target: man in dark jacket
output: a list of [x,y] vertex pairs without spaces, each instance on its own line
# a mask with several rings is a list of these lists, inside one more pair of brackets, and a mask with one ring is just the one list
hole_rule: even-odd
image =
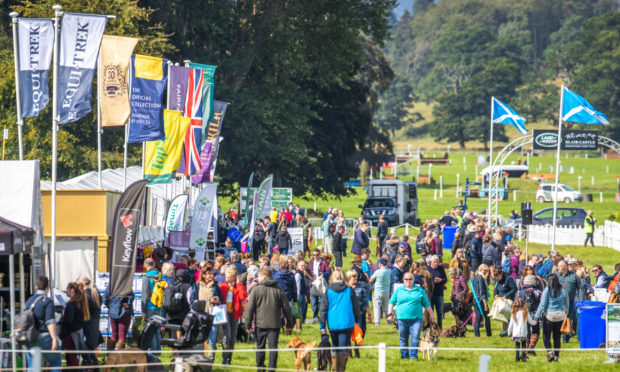
[[351,252],[357,255],[361,254],[362,248],[367,248],[369,243],[369,239],[366,233],[369,229],[368,224],[364,223],[361,223],[358,230],[355,230],[354,235],[354,240],[352,246]]
[[381,253],[383,248],[383,244],[388,234],[388,225],[383,215],[382,215],[380,216],[379,217],[379,222],[377,226],[377,231],[376,233],[377,239],[376,256],[379,256]]
[[288,268],[288,263],[286,259],[284,259],[279,261],[279,270],[273,275],[273,279],[284,292],[289,302],[291,301],[296,302],[296,297],[297,289],[295,280],[294,275]]
[[[269,349],[278,349],[279,332],[281,324],[281,313],[286,320],[286,333],[291,335],[294,319],[286,296],[279,286],[272,278],[272,271],[269,269],[260,269],[258,276],[259,284],[252,290],[247,303],[245,315],[245,324],[250,325],[255,320],[257,348],[256,357],[257,366],[259,370],[264,370],[265,354],[264,350],[267,343]],[[278,353],[275,351],[270,351],[268,370],[276,370]],[[251,329],[247,332],[252,333]]]
[[283,224],[280,231],[276,234],[276,243],[280,254],[287,255],[288,251],[292,246],[292,240],[290,235],[287,230],[287,226]]
[[474,237],[471,241],[470,245],[469,254],[470,266],[471,272],[477,272],[478,267],[481,263],[482,257],[482,243],[480,237],[480,233],[476,230]]
[[[49,278],[42,276],[36,280],[36,293],[26,301],[25,308],[32,309],[35,319],[35,324],[39,332],[37,339],[32,347],[38,347],[45,351],[57,351],[59,346],[54,309],[54,301],[46,295],[50,288],[49,283]],[[53,371],[60,371],[62,363],[62,354],[54,352],[50,353],[42,352],[42,358],[46,360]],[[26,353],[29,368],[33,366],[32,361],[32,353]]]
[[266,238],[268,249],[267,254],[271,257],[273,253],[273,249],[276,245],[277,226],[274,222],[273,223],[268,215],[264,219]]
[[430,300],[432,308],[436,311],[437,317],[437,322],[440,328],[442,326],[444,295],[445,285],[447,281],[447,277],[443,265],[441,265],[440,260],[438,256],[432,256],[430,263],[427,269],[433,278],[434,285],[432,294]]
[[342,256],[343,252],[346,247],[343,247],[344,243],[343,236],[345,232],[345,226],[341,225],[338,230],[334,233],[333,242],[333,250],[335,262],[335,266],[341,268],[343,267]]

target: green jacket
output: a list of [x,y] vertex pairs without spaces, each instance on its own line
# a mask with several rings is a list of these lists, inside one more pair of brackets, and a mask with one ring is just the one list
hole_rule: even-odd
[[245,311],[245,325],[251,325],[255,316],[255,326],[258,328],[264,328],[279,329],[281,326],[281,313],[283,313],[289,327],[291,327],[295,324],[295,320],[291,311],[289,303],[285,294],[278,286],[274,280],[270,279],[265,279],[255,287],[251,291]]

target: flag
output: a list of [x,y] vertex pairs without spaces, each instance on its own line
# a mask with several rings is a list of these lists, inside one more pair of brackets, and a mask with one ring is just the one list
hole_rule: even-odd
[[[255,221],[262,216],[269,216],[271,211],[271,201],[272,185],[273,175],[269,175],[261,184],[259,188],[256,192],[259,195],[254,199],[257,201],[253,208],[255,209],[254,216]],[[249,196],[249,190],[248,193]]]
[[214,111],[213,120],[210,121],[207,128],[206,136],[206,140],[201,152],[200,157],[202,168],[192,179],[192,182],[196,184],[206,182],[213,182],[215,169],[215,164],[219,147],[221,126],[224,118],[228,103],[218,101],[214,101]]
[[170,66],[168,86],[168,99],[167,108],[170,110],[175,110],[183,112],[185,109],[185,104],[189,80],[190,68],[181,66]]
[[138,55],[132,55],[131,93],[130,98],[131,110],[128,142],[133,143],[165,139],[165,135],[163,119],[164,105],[164,96],[166,91],[167,73],[167,60],[160,58]]
[[212,159],[213,149],[213,143],[209,141],[205,142],[200,155],[201,168],[196,175],[192,177],[192,182],[195,184],[199,184],[204,182],[208,182],[210,175],[210,168]]
[[101,123],[102,127],[111,126],[124,126],[129,118],[131,112],[129,98],[128,72],[132,54],[135,47],[139,39],[135,38],[106,35],[104,35],[101,44],[100,70],[101,76],[98,77],[98,85],[100,101],[101,119]]
[[58,70],[58,81],[53,84],[57,84],[58,94],[57,100],[58,108],[59,124],[64,124],[76,121],[92,111],[91,104],[92,84],[102,37],[106,25],[107,17],[102,15],[91,15],[71,13],[63,13],[60,37],[60,54]]
[[217,189],[217,184],[208,184],[198,195],[194,204],[193,214],[190,231],[190,249],[195,249],[196,253],[195,259],[199,262],[205,259],[205,253],[209,230],[212,225],[214,213],[217,213],[217,197],[216,193]]
[[170,182],[175,172],[179,165],[184,136],[190,123],[189,118],[182,117],[180,111],[164,110],[165,140],[150,141],[146,142],[144,178],[148,180],[150,184]]
[[514,111],[511,107],[499,100],[492,96],[492,123],[497,124],[497,123],[514,125],[521,134],[529,133],[523,124],[527,121]]
[[55,33],[52,20],[45,19],[18,18],[17,27],[18,61],[18,67],[20,83],[20,110],[23,118],[37,116],[46,107],[49,102],[49,91],[48,86],[51,60],[53,52]]
[[196,63],[190,63],[189,67],[202,70],[204,78],[202,100],[203,100],[202,109],[202,139],[199,148],[202,148],[206,139],[206,133],[208,130],[209,123],[213,120],[214,112],[214,77],[216,69],[216,66]]
[[588,124],[599,124],[608,125],[609,122],[605,114],[596,111],[590,103],[582,97],[563,86],[562,87],[563,102],[562,107],[562,120],[564,121]]
[[[244,225],[247,229],[248,226],[250,206],[249,199],[250,198],[246,196],[246,207],[243,215]],[[249,179],[248,184],[247,191],[248,189],[248,196],[249,196],[249,191],[252,187],[254,172],[252,172]]]
[[185,213],[188,196],[187,194],[180,194],[173,199],[168,210],[166,219],[165,223],[164,236],[164,245],[168,247],[168,234],[172,231],[179,231],[183,230],[184,226]]
[[121,196],[119,200],[113,217],[110,256],[110,268],[109,295],[113,297],[124,297],[133,295],[133,280],[128,280],[128,278],[133,278],[136,264],[136,246],[143,206],[145,198],[147,180],[139,180],[129,186]]
[[202,128],[202,96],[203,92],[202,88],[204,79],[202,71],[198,69],[190,69],[189,79],[184,114],[185,117],[191,118],[190,126],[185,135],[184,146],[181,158],[181,162],[177,174],[186,176],[193,175],[201,170],[200,153],[200,148]]

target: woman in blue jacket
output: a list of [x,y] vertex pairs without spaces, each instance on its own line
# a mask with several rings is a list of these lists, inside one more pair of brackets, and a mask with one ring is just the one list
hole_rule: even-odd
[[[359,317],[361,313],[358,298],[354,291],[346,285],[344,272],[339,268],[335,268],[330,277],[330,283],[326,292],[323,296],[320,303],[319,322],[320,328],[325,335],[326,331],[326,325],[329,330],[333,347],[351,347],[351,334],[354,327],[355,323],[359,323]],[[332,364],[335,371],[345,371],[348,355],[348,349],[335,349],[332,355]]]
[[104,303],[108,309],[108,310],[112,333],[111,337],[107,340],[107,350],[114,350],[118,342],[119,351],[125,349],[126,337],[130,328],[131,318],[133,314],[133,304],[134,298],[133,296],[121,297],[109,297],[109,286],[106,290],[104,298]]
[[[548,285],[544,290],[542,296],[535,318],[538,321],[542,316],[543,322],[543,342],[547,351],[548,362],[558,361],[561,344],[561,328],[564,320],[568,313],[568,296],[566,291],[562,287],[556,274],[552,274],[547,279]],[[553,338],[553,351],[551,348],[551,335]]]

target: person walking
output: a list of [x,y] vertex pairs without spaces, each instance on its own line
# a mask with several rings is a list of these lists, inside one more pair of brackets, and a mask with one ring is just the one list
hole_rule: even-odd
[[107,342],[107,350],[114,350],[117,345],[118,345],[119,350],[123,350],[126,344],[127,336],[133,314],[133,306],[134,296],[117,297],[119,296],[111,297],[109,296],[109,286],[105,293],[103,302],[108,309],[108,316],[110,321],[111,331],[111,336]]
[[388,261],[384,258],[378,259],[379,267],[380,268],[373,273],[370,279],[370,283],[374,285],[374,292],[372,295],[374,322],[375,327],[379,325],[383,313],[384,315],[385,313],[387,321],[388,306],[391,284],[391,270],[387,267]]
[[[391,296],[388,309],[387,318],[392,321],[394,320],[394,308],[396,311],[396,317],[398,326],[399,342],[401,349],[401,359],[408,359],[417,360],[418,349],[423,320],[423,315],[425,310],[429,314],[431,323],[435,321],[430,302],[425,292],[421,287],[414,285],[414,273],[407,272],[404,276],[404,285],[397,288]],[[411,346],[411,349],[406,348]]]
[[527,349],[529,349],[529,354],[536,355],[534,350],[540,335],[540,323],[534,320],[536,315],[536,312],[540,304],[542,292],[537,286],[538,284],[537,278],[533,275],[527,275],[523,277],[523,287],[517,294],[516,298],[521,300],[525,303],[529,315],[528,324],[528,339]]
[[[191,289],[192,293],[190,296],[190,302],[194,303],[194,300],[205,301],[205,312],[210,313],[212,307],[221,304],[222,295],[218,284],[214,277],[214,270],[209,266],[202,268],[199,280],[197,285]],[[207,341],[204,342],[204,349],[215,350],[217,346],[216,341],[219,325],[213,324]],[[213,352],[209,353],[213,358]]]
[[281,229],[276,235],[276,245],[278,249],[279,254],[286,256],[289,250],[292,246],[292,240],[286,225],[282,225]]
[[[226,281],[219,285],[223,303],[226,304],[227,312],[227,317],[228,323],[224,324],[224,336],[222,340],[223,349],[231,350],[234,349],[239,322],[239,320],[242,316],[244,307],[247,300],[247,292],[245,287],[242,283],[238,281],[238,274],[236,268],[231,266],[226,271]],[[233,353],[229,351],[222,354],[222,364],[230,366]]]
[[345,228],[344,224],[339,226],[334,234],[333,241],[333,253],[335,261],[335,266],[341,268],[342,268],[343,264],[342,260],[343,254],[346,249],[346,246],[344,246],[344,240]]
[[[33,345],[29,346],[28,350],[38,346],[43,352],[41,353],[42,357],[48,364],[51,372],[60,372],[62,363],[62,354],[54,351],[59,350],[59,343],[55,316],[54,311],[54,302],[47,294],[50,288],[49,283],[49,279],[45,276],[40,276],[35,283],[36,289],[35,294],[28,299],[25,304],[25,309],[32,309],[35,320],[35,325],[39,333],[37,338]],[[32,371],[33,363],[33,354],[29,352],[26,353],[28,369]],[[50,354],[44,351],[52,351]]]
[[[567,291],[563,288],[556,274],[551,274],[547,279],[547,286],[542,293],[541,302],[536,313],[535,319],[538,320],[542,318],[543,324],[543,342],[547,351],[547,356],[548,362],[558,361],[561,347],[561,328],[565,318],[568,316],[569,302]],[[551,347],[551,337],[553,337],[553,350]]]
[[478,266],[482,263],[482,243],[480,239],[480,233],[476,230],[472,239],[469,246],[469,254],[468,254],[470,262],[469,261],[471,272],[474,273],[478,270]]
[[[297,302],[297,288],[294,274],[289,268],[288,260],[285,256],[281,256],[279,268],[273,276],[273,279],[284,292],[289,302]],[[290,269],[295,269],[295,266]]]
[[513,304],[509,323],[507,331],[508,335],[513,342],[515,342],[515,362],[520,362],[518,361],[527,362],[526,347],[528,336],[528,310],[523,300],[517,299]]
[[294,321],[293,315],[286,295],[272,278],[272,271],[269,269],[260,269],[258,275],[258,280],[259,284],[253,289],[249,296],[245,312],[245,324],[249,326],[255,324],[255,329],[249,329],[248,333],[255,333],[257,345],[256,360],[258,371],[263,371],[267,370],[274,371],[277,369],[277,361],[278,355],[277,351],[270,351],[269,358],[268,369],[265,368],[265,353],[264,351],[266,344],[269,349],[278,349],[279,332],[282,323],[280,314],[283,314],[287,324],[286,333],[291,334]]
[[581,289],[580,280],[575,273],[570,271],[565,261],[562,260],[558,262],[557,269],[558,267],[557,276],[560,284],[567,294],[568,302],[568,316],[571,322],[572,326],[571,334],[563,335],[564,342],[568,343],[573,333],[577,328],[577,321],[575,303]]
[[[90,316],[89,321],[84,326],[83,330],[85,337],[85,344],[88,349],[93,351],[104,341],[99,329],[102,300],[96,287],[94,287],[90,279],[83,274],[76,279],[76,282],[80,288],[81,291],[84,292],[87,298]],[[97,365],[98,363],[94,354],[90,353],[86,353],[84,356],[86,365]]]
[[474,318],[473,325],[475,337],[480,337],[480,326],[483,319],[487,337],[492,337],[490,319],[488,315],[489,311],[488,300],[488,287],[487,282],[489,277],[490,271],[489,267],[485,264],[481,264],[478,268],[478,270],[473,280],[472,288],[474,299]]
[[312,243],[312,225],[309,221],[305,216],[302,216],[301,223],[302,221],[303,227],[302,225],[303,248],[304,254],[307,260],[309,257],[310,251]]
[[354,239],[352,245],[351,252],[356,255],[360,255],[364,248],[368,248],[369,242],[367,232],[369,228],[367,223],[363,222],[359,224],[359,229],[354,230]]
[[449,264],[449,269],[454,268],[459,269],[464,276],[466,280],[470,279],[470,267],[466,259],[462,248],[458,248],[455,253],[455,256],[451,260]]
[[[494,292],[494,296],[495,300],[501,299],[508,300],[512,303],[517,291],[517,287],[515,282],[510,276],[503,272],[502,266],[495,267],[494,278],[496,281]],[[508,335],[507,333],[508,323],[502,322],[502,332],[500,333],[500,337],[504,337]]]
[[588,241],[590,241],[592,247],[593,245],[594,247],[593,236],[593,235],[595,227],[597,220],[593,215],[593,211],[588,209],[586,217],[584,221],[584,229],[586,234],[586,238],[584,242],[584,247],[587,246]]
[[379,217],[379,222],[377,226],[376,237],[377,237],[376,246],[376,257],[380,256],[382,254],[383,250],[383,245],[385,241],[388,234],[388,225],[386,221],[385,220],[385,216],[381,215]]
[[[359,317],[361,324],[358,324],[362,330],[362,336],[364,337],[366,333],[367,326],[366,315],[369,310],[369,297],[367,288],[358,281],[358,273],[353,270],[348,270],[346,274],[347,285],[353,289],[359,300],[361,313]],[[360,353],[358,347],[354,351],[354,357],[360,359]]]
[[[321,252],[318,248],[313,251],[313,259],[309,263],[309,270],[313,277],[313,284],[312,286],[316,288],[315,282],[320,281],[327,283],[331,274],[331,268],[328,261],[324,259],[320,256]],[[320,299],[322,295],[317,295],[317,292],[311,288],[310,293],[311,305],[313,313],[313,319],[318,320]]]
[[437,322],[440,328],[442,328],[443,309],[444,299],[444,291],[446,288],[447,276],[444,267],[440,263],[440,258],[434,254],[430,259],[430,265],[427,269],[433,278],[434,286],[430,301],[437,314]]
[[[154,316],[162,316],[163,312],[162,307],[155,304],[151,301],[151,296],[157,282],[164,280],[161,272],[156,268],[154,260],[151,257],[144,260],[144,267],[147,275],[143,278],[142,285],[142,290],[141,303],[143,318],[145,321],[149,321]],[[160,342],[161,336],[161,332],[155,332],[155,336],[153,339],[152,350],[156,351],[161,350],[161,346]]]
[[[359,300],[354,291],[346,285],[344,272],[340,269],[336,267],[330,277],[330,283],[326,292],[321,299],[319,318],[319,323],[322,333],[325,334],[328,327],[333,347],[332,362],[335,371],[345,371],[349,352],[347,348],[351,346],[351,334],[354,327],[355,323],[360,324],[359,314],[361,314]],[[344,349],[339,349],[339,347],[344,347]]]
[[[74,282],[70,282],[67,286],[66,293],[70,299],[65,306],[62,319],[60,323],[61,326],[60,337],[62,341],[64,350],[72,351],[85,349],[84,334],[83,330],[85,323],[89,321],[90,317],[88,302],[86,295],[80,288],[78,284]],[[79,362],[78,353],[65,353],[66,366],[71,367],[75,367],[79,366]]]
[[[451,301],[452,305],[452,309],[459,309],[459,303],[467,304],[466,306],[471,307],[467,303],[466,299],[469,289],[467,284],[467,280],[459,268],[455,267],[449,268],[448,274],[453,284],[452,289],[450,296]],[[455,321],[457,326],[461,326],[461,322],[465,321],[465,319],[460,319],[458,315],[455,312]]]
[[330,212],[327,217],[323,222],[321,227],[324,237],[324,252],[327,253],[332,254],[333,250],[333,234],[335,227],[334,216]]
[[[277,225],[272,221],[277,221],[277,218],[275,219],[271,217],[267,216],[264,218],[265,224],[265,228],[267,247],[268,252],[267,253],[270,258],[272,257],[274,249],[277,245],[276,246]],[[274,211],[277,217],[277,210],[276,212],[274,208],[274,210]]]

